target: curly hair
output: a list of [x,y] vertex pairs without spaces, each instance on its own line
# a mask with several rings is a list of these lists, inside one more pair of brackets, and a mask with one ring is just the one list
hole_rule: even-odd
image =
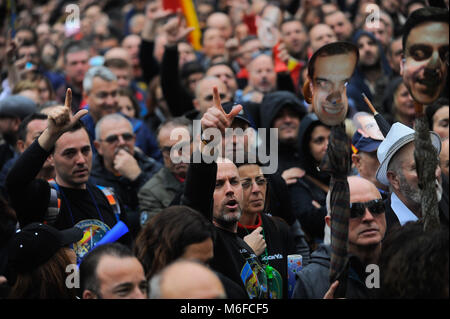
[[134,253],[144,266],[145,273],[148,279],[155,274],[165,266],[183,255],[186,249],[189,245],[202,242],[210,238],[214,241],[215,235],[214,225],[198,212],[186,206],[172,206],[163,210],[149,221],[140,231],[136,239],[134,249]]

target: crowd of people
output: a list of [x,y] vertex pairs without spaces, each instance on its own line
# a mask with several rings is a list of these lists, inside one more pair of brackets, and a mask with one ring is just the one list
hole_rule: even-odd
[[[191,0],[195,24],[188,6],[174,8],[175,0],[81,0],[74,6],[67,0],[18,0],[14,6],[0,5],[0,299],[100,299],[104,298],[155,299],[218,299],[449,298],[449,176],[449,93],[448,89],[449,41],[448,1],[404,0]],[[347,275],[329,282],[333,261],[333,176],[322,168],[338,125],[345,130],[349,173],[342,180],[348,184],[350,208],[346,227]],[[428,126],[431,151],[438,156],[433,182],[436,187],[435,204],[439,221],[432,230],[424,226],[423,184],[416,169],[415,146],[418,100],[426,100],[423,115]],[[123,221],[128,231],[113,243],[96,244]],[[301,255],[301,269],[291,281],[288,261],[290,255]],[[377,285],[367,285],[373,264],[381,270]],[[218,141],[207,134],[210,129],[219,132]],[[70,265],[75,265],[75,280],[71,278]],[[376,116],[381,116],[388,128],[382,127]]]

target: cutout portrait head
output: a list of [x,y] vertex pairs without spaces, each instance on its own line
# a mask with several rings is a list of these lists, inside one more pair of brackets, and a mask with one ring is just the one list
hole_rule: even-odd
[[357,64],[359,57],[359,53],[357,47],[351,43],[343,42],[333,42],[325,45],[318,49],[311,58],[308,64],[308,76],[303,87],[303,91],[305,99],[308,103],[312,104],[313,110],[321,121],[326,124],[331,126],[340,124],[345,120],[348,109],[348,101],[346,88]]
[[440,95],[446,83],[449,59],[449,18],[448,11],[444,9],[432,7],[427,7],[417,10],[412,13],[404,25],[403,44],[403,48],[404,57],[401,64],[401,73],[405,84],[414,100],[419,103],[426,105],[433,103]]

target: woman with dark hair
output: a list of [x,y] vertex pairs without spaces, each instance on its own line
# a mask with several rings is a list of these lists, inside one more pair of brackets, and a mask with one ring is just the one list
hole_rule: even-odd
[[140,111],[140,107],[138,102],[131,89],[127,88],[119,88],[118,93],[118,101],[119,111],[126,116],[130,118],[139,118]]
[[449,100],[446,98],[439,98],[435,103],[427,107],[425,111],[428,121],[430,130],[435,131],[442,139],[449,138]]
[[301,251],[297,251],[293,233],[291,233],[288,223],[281,218],[270,215],[270,211],[267,211],[269,198],[269,185],[268,180],[264,175],[260,164],[250,162],[247,157],[242,163],[236,163],[239,173],[243,190],[243,198],[241,210],[242,214],[238,223],[237,235],[245,240],[258,256],[268,277],[268,286],[273,299],[288,298],[287,256],[291,254],[300,254],[309,260],[309,249],[305,241]]
[[76,298],[76,291],[75,287],[70,288],[66,283],[68,275],[67,270],[69,265],[76,265],[76,255],[70,245],[79,241],[83,237],[83,233],[80,229],[75,227],[64,230],[58,230],[50,226],[40,223],[30,223],[14,235],[10,241],[8,248],[8,259],[7,274],[8,284],[12,286],[8,298],[11,299],[72,299]]
[[399,122],[407,126],[412,128],[414,124],[415,118],[415,112],[414,101],[411,96],[407,88],[403,82],[403,77],[397,77],[390,82],[386,89],[383,99],[384,114],[383,115],[390,124],[397,122]]
[[330,127],[322,123],[314,113],[306,115],[300,125],[299,135],[301,159],[300,167],[305,171],[305,175],[295,183],[289,186],[293,210],[303,229],[308,239],[312,252],[317,244],[323,241],[325,224],[324,219],[327,213],[326,208],[326,196],[329,188],[330,176],[326,173],[321,172],[318,167],[326,153],[330,132]]
[[172,206],[163,210],[153,218],[142,228],[135,241],[134,252],[143,265],[147,278],[150,278],[171,262],[179,258],[187,258],[196,259],[207,264],[213,255],[214,226],[198,212],[186,206]]

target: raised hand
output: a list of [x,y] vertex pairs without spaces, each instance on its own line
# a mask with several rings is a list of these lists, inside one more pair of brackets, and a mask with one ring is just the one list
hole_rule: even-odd
[[84,109],[79,111],[74,115],[72,115],[71,107],[72,99],[72,92],[69,87],[66,92],[65,102],[64,106],[60,106],[53,109],[48,113],[47,128],[41,135],[38,140],[39,143],[44,149],[49,150],[51,149],[56,141],[62,134],[66,132],[72,128],[81,117],[88,113],[88,110]]
[[182,22],[183,18],[182,19],[182,14],[179,10],[177,13],[177,17],[171,18],[163,27],[163,31],[165,32],[168,45],[172,45],[176,44],[182,40],[184,40],[189,34],[191,32],[196,28],[192,27],[187,28],[183,26]]
[[217,87],[213,87],[213,99],[214,105],[206,111],[201,120],[202,130],[206,130],[208,128],[218,128],[224,135],[225,129],[230,127],[235,117],[242,109],[242,105],[237,105],[227,114],[222,107],[219,93]]

